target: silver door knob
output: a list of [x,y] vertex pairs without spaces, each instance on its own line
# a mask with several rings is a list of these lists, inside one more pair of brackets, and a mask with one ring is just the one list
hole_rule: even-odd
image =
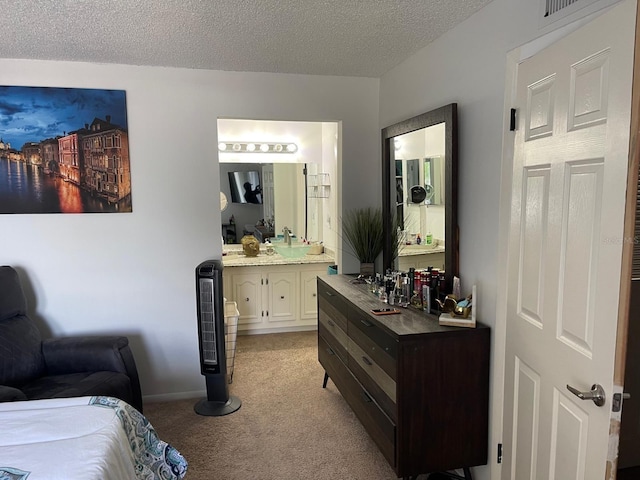
[[566,385],[567,389],[572,393],[582,400],[592,400],[596,406],[600,407],[604,405],[606,399],[605,392],[602,386],[598,384],[594,384],[589,392],[582,392],[573,387],[569,385]]

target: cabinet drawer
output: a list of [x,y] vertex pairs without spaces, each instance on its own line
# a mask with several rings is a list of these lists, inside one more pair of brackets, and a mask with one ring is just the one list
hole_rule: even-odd
[[370,377],[374,384],[378,386],[389,398],[394,404],[396,401],[396,381],[388,375],[378,364],[371,360],[370,356],[365,353],[350,337],[348,340],[348,350],[350,358],[349,365],[351,365],[352,358],[361,369],[353,369],[355,375],[364,384],[368,383],[368,379],[364,378],[360,378],[359,372],[361,371]]
[[323,338],[319,338],[319,359],[331,379],[352,409],[369,434],[392,467],[396,465],[395,457],[396,441],[396,427],[392,420],[385,414],[339,359],[327,351],[328,346]]
[[376,363],[391,379],[396,380],[396,371],[397,367],[395,358],[390,355],[361,330],[357,328],[352,328],[349,332],[350,338],[361,348],[365,355]]
[[349,322],[348,330],[349,336],[354,336],[351,332],[354,327],[361,331],[365,336],[369,338],[384,352],[393,359],[397,359],[398,345],[397,340],[383,330],[370,319],[368,315],[356,309],[350,309],[348,318]]
[[347,313],[349,308],[347,302],[334,290],[319,281],[317,286],[318,290],[318,303],[319,311],[323,311],[335,322],[336,322],[343,331],[347,332]]
[[328,317],[324,311],[320,311],[319,314],[318,330],[320,334],[334,350],[344,363],[347,363],[347,348],[348,344],[346,332],[339,327],[332,319]]

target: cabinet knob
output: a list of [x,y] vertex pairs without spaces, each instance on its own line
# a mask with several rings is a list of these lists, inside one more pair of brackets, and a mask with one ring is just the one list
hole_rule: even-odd
[[283,299],[286,297],[282,296],[279,298]]
[[312,296],[315,297],[318,295],[315,293],[313,293]]
[[365,364],[371,366],[372,364],[372,363],[367,357],[363,356],[362,355],[362,359]]
[[250,301],[249,297],[248,296],[245,300],[248,302],[249,301]]

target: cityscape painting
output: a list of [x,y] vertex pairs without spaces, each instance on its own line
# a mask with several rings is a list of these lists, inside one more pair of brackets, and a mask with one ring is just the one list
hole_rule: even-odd
[[132,211],[130,163],[125,90],[8,86],[0,86],[0,214],[75,213],[119,213]]

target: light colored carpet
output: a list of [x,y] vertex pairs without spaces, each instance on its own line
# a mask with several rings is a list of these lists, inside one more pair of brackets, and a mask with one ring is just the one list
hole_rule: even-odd
[[192,408],[199,399],[145,404],[145,414],[161,438],[179,450],[189,462],[187,480],[314,480],[337,479],[360,480],[391,480],[397,477],[331,381],[325,389],[321,388],[324,372],[317,359],[317,332],[298,332],[294,333],[242,336],[238,337],[234,376],[229,392],[242,400],[242,407],[235,413],[220,417],[207,417],[196,414]]

